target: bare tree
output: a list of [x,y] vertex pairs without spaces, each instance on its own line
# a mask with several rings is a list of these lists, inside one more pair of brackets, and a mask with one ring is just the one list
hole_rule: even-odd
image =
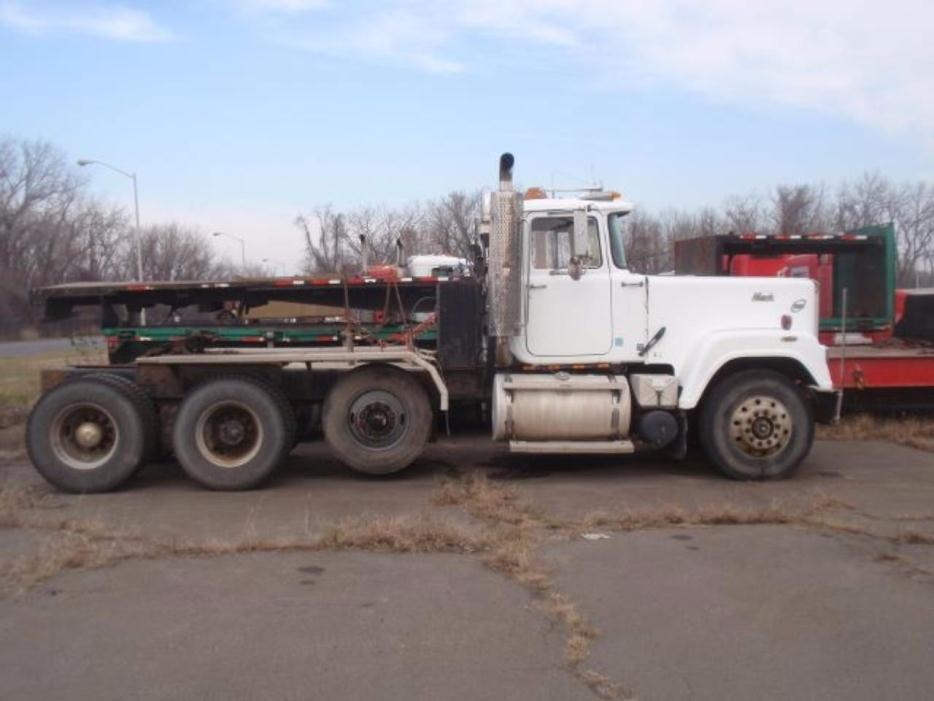
[[723,213],[728,229],[737,234],[761,232],[766,228],[767,216],[762,198],[755,194],[746,194],[748,195],[728,197],[724,204]]
[[33,321],[33,311],[28,303],[28,291],[31,287],[59,281],[67,275],[72,264],[74,242],[67,237],[67,224],[79,206],[83,183],[74,170],[67,166],[63,152],[48,143],[2,139],[0,143],[0,312],[2,319],[0,330],[9,331]]
[[671,252],[669,242],[666,238],[661,221],[653,215],[636,211],[628,215],[628,222],[624,242],[625,254],[628,265],[633,271],[650,274],[664,271],[670,269]]
[[435,252],[467,257],[475,237],[475,223],[479,216],[481,195],[479,191],[469,193],[462,191],[454,191],[428,205],[427,235],[429,244],[435,248]]
[[60,277],[69,280],[89,281],[120,278],[122,271],[121,267],[126,248],[135,246],[130,233],[128,217],[123,210],[116,208],[108,208],[104,205],[92,201],[87,203],[67,222],[66,236],[72,243],[72,254],[70,258],[69,272]]
[[[198,280],[229,277],[233,270],[229,264],[218,261],[208,239],[198,231],[175,223],[145,227],[141,234],[141,242],[144,278],[148,280],[172,281],[181,280]],[[135,277],[135,244],[124,246],[120,263],[123,276],[128,279]]]
[[831,227],[831,220],[826,203],[826,194],[823,186],[805,185],[781,185],[776,188],[772,201],[773,205],[772,221],[773,229],[771,233],[779,233],[787,235],[802,235],[810,233],[828,231]]
[[331,205],[326,205],[315,210],[311,218],[301,214],[296,217],[295,223],[303,232],[305,243],[306,255],[303,267],[304,271],[310,273],[339,272],[343,265],[348,236],[344,215],[334,211]]
[[903,185],[898,191],[898,210],[893,218],[898,236],[898,283],[907,286],[920,285],[924,272],[934,270],[934,188],[924,183]]
[[866,226],[895,220],[893,208],[897,208],[892,184],[878,173],[866,173],[854,183],[844,182],[838,190],[836,201],[835,226],[840,231],[847,231]]

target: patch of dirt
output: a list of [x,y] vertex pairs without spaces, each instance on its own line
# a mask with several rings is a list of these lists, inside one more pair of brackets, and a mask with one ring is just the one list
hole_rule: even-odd
[[13,460],[22,457],[25,453],[25,427],[22,425],[15,425],[0,429],[0,460]]
[[29,410],[29,406],[18,406],[0,405],[0,430],[4,430],[24,424],[28,416]]

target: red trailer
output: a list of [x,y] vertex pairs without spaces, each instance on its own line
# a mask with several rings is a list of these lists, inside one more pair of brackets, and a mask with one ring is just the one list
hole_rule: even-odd
[[835,385],[846,390],[845,405],[851,408],[934,409],[934,290],[895,290],[896,242],[892,223],[834,235],[770,236],[751,234],[704,237],[675,242],[675,264],[676,274],[807,277],[818,281],[820,292],[820,339],[829,347],[828,358]]

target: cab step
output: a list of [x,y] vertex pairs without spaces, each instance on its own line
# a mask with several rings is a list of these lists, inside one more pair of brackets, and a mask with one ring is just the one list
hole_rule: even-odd
[[509,444],[509,450],[513,453],[552,454],[629,454],[635,452],[635,447],[632,441],[628,440],[596,441],[529,441],[511,440]]

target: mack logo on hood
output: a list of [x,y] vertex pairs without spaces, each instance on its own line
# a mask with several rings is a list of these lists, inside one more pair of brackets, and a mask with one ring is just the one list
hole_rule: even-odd
[[752,302],[769,302],[774,301],[774,295],[771,293],[755,292],[752,297]]

